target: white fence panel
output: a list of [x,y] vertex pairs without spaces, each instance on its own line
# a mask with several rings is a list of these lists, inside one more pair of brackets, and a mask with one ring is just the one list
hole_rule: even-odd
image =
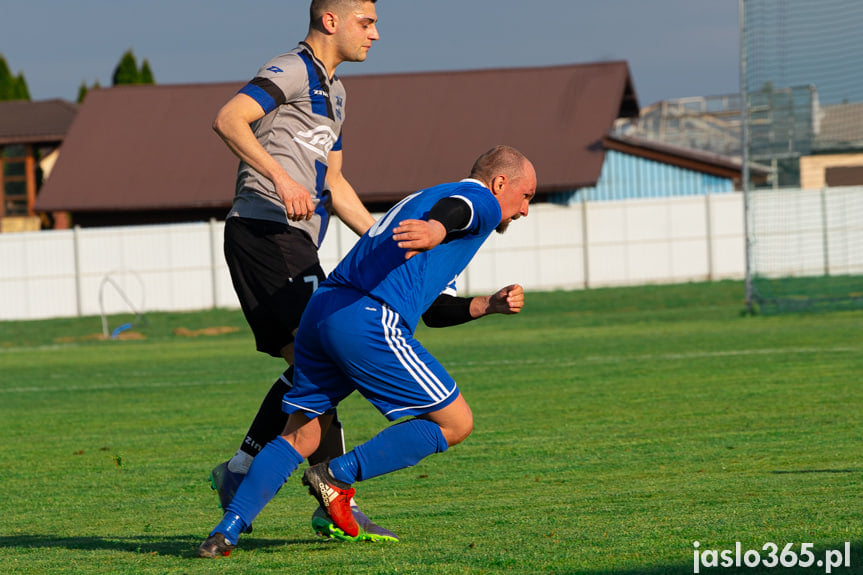
[[[711,216],[712,196],[668,198],[587,204],[587,220],[589,285],[593,287],[710,280],[716,277],[711,258],[713,237],[727,228],[738,228],[742,237],[742,227],[733,223],[742,219],[742,200],[736,203],[738,210],[729,223],[723,216]],[[740,267],[732,273],[743,274],[743,253],[741,240]]]
[[75,274],[74,232],[69,230],[44,233],[25,232],[0,235],[0,311],[0,319],[30,319],[73,316],[77,314]]
[[709,236],[711,245],[709,253],[711,273],[709,280],[724,279],[741,279],[745,277],[745,235],[743,199],[742,194],[718,194],[709,197],[707,208],[709,213],[710,232]]
[[[711,196],[687,197],[578,204],[566,207],[546,204],[532,205],[529,217],[513,223],[505,235],[493,234],[461,278],[459,288],[465,294],[489,293],[510,283],[520,283],[529,291],[740,278],[744,275],[743,205],[740,193]],[[222,252],[224,222],[0,234],[0,320],[34,319],[135,311],[170,311],[239,307]],[[335,218],[320,251],[321,266],[328,274],[356,241],[356,235]],[[850,235],[844,228],[836,231],[835,245],[857,240],[863,233],[859,228]],[[841,215],[841,198],[837,197],[836,219]],[[850,263],[840,263],[838,251],[836,265],[848,270]]]
[[825,240],[827,244],[824,251],[828,262],[829,274],[834,275],[856,275],[863,274],[863,191],[859,188],[832,189],[824,193],[826,234]]
[[211,254],[210,228],[208,224],[180,224],[174,225],[119,227],[86,229],[79,232],[79,266],[81,277],[81,315],[98,315],[102,313],[126,313],[131,311],[154,310],[167,311],[210,308],[214,306],[213,270]]
[[769,277],[837,275],[863,274],[863,190],[859,186],[818,190],[755,191],[751,196],[753,219],[753,262],[758,274]]

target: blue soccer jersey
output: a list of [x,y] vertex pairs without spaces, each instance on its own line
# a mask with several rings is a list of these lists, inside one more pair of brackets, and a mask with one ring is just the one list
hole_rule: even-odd
[[[403,321],[413,332],[421,316],[441,292],[445,290],[464,269],[484,242],[501,221],[500,205],[492,193],[477,180],[468,179],[460,182],[444,184],[423,190],[407,197],[391,209],[364,235],[330,275],[322,287],[344,286],[352,288],[386,305],[400,314]],[[463,229],[450,232],[444,242],[432,249],[405,260],[406,249],[399,247],[393,237],[393,230],[401,221],[409,219],[426,219],[431,208],[440,200],[449,197],[457,197],[467,202],[471,209],[471,219]]]
[[[475,179],[430,188],[411,195],[395,206],[364,235],[313,295],[302,317],[296,338],[293,387],[283,397],[283,409],[288,413],[300,410],[312,416],[321,415],[356,389],[390,420],[437,411],[449,405],[460,394],[456,383],[443,367],[412,335],[422,314],[442,291],[451,291],[453,282],[502,219],[500,205],[491,192]],[[432,207],[446,197],[458,197],[470,205],[471,217],[463,229],[450,231],[442,244],[405,260],[406,249],[399,247],[392,230],[406,219],[426,219]]]

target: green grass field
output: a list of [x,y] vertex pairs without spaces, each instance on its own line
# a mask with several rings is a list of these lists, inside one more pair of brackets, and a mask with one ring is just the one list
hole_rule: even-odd
[[[143,339],[101,341],[99,317],[0,324],[0,573],[420,573],[693,574],[696,551],[757,550],[769,563],[767,544],[795,551],[795,564],[812,547],[812,566],[762,568],[699,567],[701,573],[821,574],[849,544],[851,568],[833,567],[832,573],[863,573],[863,311],[752,317],[743,316],[743,285],[737,281],[707,284],[528,294],[528,305],[520,316],[488,318],[452,329],[420,329],[419,338],[450,369],[475,413],[475,432],[465,443],[407,470],[358,484],[357,499],[368,514],[403,537],[399,544],[352,544],[323,541],[312,536],[309,520],[314,504],[295,475],[255,522],[255,529],[228,559],[197,560],[195,549],[222,515],[206,480],[210,468],[234,453],[263,395],[284,364],[255,352],[250,334],[239,312],[152,313],[135,330]],[[349,444],[365,441],[386,423],[362,398],[351,396],[340,408]],[[239,328],[219,335],[179,336],[174,329]],[[113,327],[130,318],[111,318]]]

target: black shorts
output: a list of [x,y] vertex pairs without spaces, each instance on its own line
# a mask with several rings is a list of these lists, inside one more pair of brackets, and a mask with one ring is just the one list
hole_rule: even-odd
[[224,237],[224,252],[234,287],[243,311],[255,337],[257,350],[279,358],[281,349],[294,341],[294,333],[299,324],[300,318],[314,290],[326,277],[320,265],[316,246],[305,232],[278,222],[235,217],[226,219]]

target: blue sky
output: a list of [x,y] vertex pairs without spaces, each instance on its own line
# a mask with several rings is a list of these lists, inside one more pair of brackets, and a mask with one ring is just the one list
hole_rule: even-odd
[[[665,99],[726,94],[739,92],[737,0],[378,0],[381,38],[373,47],[366,63],[345,64],[338,69],[342,75],[422,71],[537,66],[616,60],[628,61],[641,106]],[[293,48],[306,33],[308,2],[304,0],[61,0],[0,0],[0,51],[14,73],[24,72],[33,100],[56,98],[75,99],[80,82],[110,84],[112,71],[123,53],[131,47],[139,60],[148,59],[158,84],[245,81],[270,57]]]

